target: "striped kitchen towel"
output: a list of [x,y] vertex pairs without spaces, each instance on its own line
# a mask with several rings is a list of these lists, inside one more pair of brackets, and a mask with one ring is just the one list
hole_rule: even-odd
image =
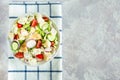
[[19,16],[23,15],[27,13],[34,13],[38,12],[42,14],[49,15],[49,16],[57,25],[60,32],[60,44],[59,48],[57,52],[57,56],[51,61],[43,65],[38,66],[34,67],[28,66],[15,59],[14,59],[12,51],[9,49],[8,51],[10,52],[8,56],[9,61],[8,64],[9,62],[8,73],[8,80],[62,80],[62,14],[61,5],[62,7],[61,3],[57,2],[30,2],[23,1],[19,2],[10,2],[9,5],[9,30],[14,20]]

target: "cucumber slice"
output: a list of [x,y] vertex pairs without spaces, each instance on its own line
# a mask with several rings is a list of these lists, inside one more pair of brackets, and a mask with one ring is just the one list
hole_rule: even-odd
[[19,47],[19,45],[17,41],[13,41],[11,45],[13,51],[14,49],[14,51],[17,50]]
[[53,41],[55,40],[56,36],[51,34],[48,34],[47,38],[48,36],[48,40]]
[[49,25],[47,24],[49,23],[45,23],[42,27],[42,29],[43,31],[47,29]]

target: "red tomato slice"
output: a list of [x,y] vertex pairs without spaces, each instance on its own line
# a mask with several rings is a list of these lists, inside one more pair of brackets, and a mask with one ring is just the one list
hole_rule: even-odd
[[17,34],[14,35],[14,40],[15,40],[19,39],[19,35]]
[[51,47],[54,47],[55,42],[53,41],[51,41]]
[[49,18],[45,16],[41,17],[46,21],[44,22],[48,22],[49,20]]
[[24,26],[22,24],[18,23],[17,22],[17,26],[18,28],[22,28]]
[[44,59],[44,58],[43,54],[38,54],[37,53],[36,58],[40,59]]
[[38,25],[38,21],[35,19],[33,19],[31,25],[33,27],[37,26]]
[[42,45],[42,41],[40,40],[38,40],[36,46],[36,48],[40,48]]
[[14,55],[16,56],[14,57],[21,58],[19,59],[24,58],[24,53],[22,52],[18,52]]

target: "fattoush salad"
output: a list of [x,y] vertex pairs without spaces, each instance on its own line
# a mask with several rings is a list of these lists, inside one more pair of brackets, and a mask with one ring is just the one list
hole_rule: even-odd
[[59,46],[59,34],[58,30],[56,26],[50,18],[46,16],[39,13],[37,13],[35,14],[27,15],[23,17],[17,18],[13,24],[11,29],[9,33],[9,35],[10,45],[15,57],[21,60],[21,61],[26,63],[30,65],[38,65],[42,63],[44,63],[48,61],[53,57],[57,50]]

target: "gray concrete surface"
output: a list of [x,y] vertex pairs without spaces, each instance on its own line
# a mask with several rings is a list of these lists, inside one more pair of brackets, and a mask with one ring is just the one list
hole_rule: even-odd
[[[59,0],[64,3],[63,4],[63,57],[64,55],[63,64],[63,70],[64,68],[63,76],[63,80],[120,80],[120,0]],[[8,30],[7,31],[8,23],[8,7],[7,2],[9,2],[4,0],[0,1],[1,5],[0,6],[0,55],[1,53],[0,60],[0,80],[7,80],[7,54],[10,52],[7,52],[6,43],[7,39],[6,35]],[[57,0],[50,0],[53,1],[59,1]]]

